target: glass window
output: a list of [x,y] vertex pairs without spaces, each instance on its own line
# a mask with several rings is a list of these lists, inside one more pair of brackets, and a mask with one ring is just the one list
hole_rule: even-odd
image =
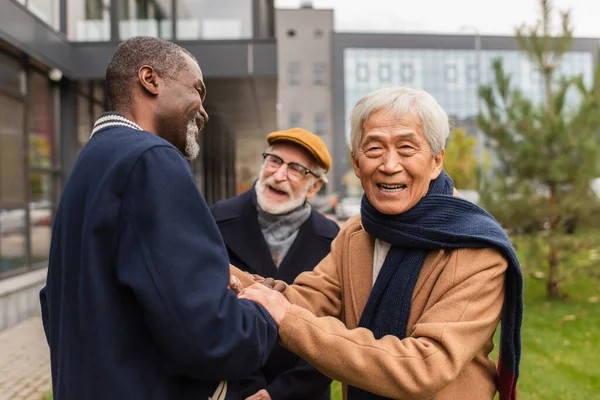
[[8,96],[0,92],[0,208],[11,205],[17,205],[24,206],[25,200],[25,195],[24,152],[24,102],[20,99]]
[[87,142],[91,133],[92,129],[93,123],[90,110],[91,105],[88,97],[79,95],[77,103],[77,112],[78,116],[77,121],[77,139],[81,149]]
[[467,79],[468,83],[478,83],[478,66],[476,63],[472,63],[467,66]]
[[35,72],[31,74],[31,80],[29,90],[30,103],[28,109],[28,129],[29,151],[29,161],[31,167],[51,168],[55,163],[55,151],[54,147],[55,143],[53,98],[48,80],[44,75]]
[[59,16],[59,0],[27,0],[27,8],[35,15],[52,27],[57,30],[60,28],[58,14]]
[[359,82],[368,82],[369,80],[369,71],[368,64],[363,62],[361,62],[356,64],[356,80]]
[[413,64],[410,62],[402,62],[400,69],[401,82],[406,83],[412,83],[412,82],[414,78],[414,71]]
[[[68,36],[70,40],[79,41],[106,41],[110,40],[110,12],[111,0],[77,0],[68,2]],[[127,3],[123,0],[122,3]]]
[[292,85],[298,85],[300,82],[300,63],[298,62],[291,62],[289,65],[288,71],[289,77],[289,84]]
[[[26,227],[25,198],[26,191],[23,159],[24,149],[24,102],[22,98],[12,96],[0,89],[0,274],[17,269],[26,265],[27,260],[26,243]],[[2,83],[10,87],[14,87],[15,82],[10,82],[10,76],[0,75]],[[6,67],[1,60],[0,67]]]
[[0,207],[0,274],[18,269],[26,265],[27,261],[26,242],[26,214],[25,209],[12,209]]
[[26,84],[25,73],[19,64],[13,59],[0,53],[0,92],[19,97],[24,96],[26,92]]
[[325,74],[326,68],[325,63],[319,62],[315,63],[314,62],[313,69],[314,77],[313,81],[315,85],[324,85],[325,83]]
[[387,83],[391,82],[392,78],[392,69],[391,64],[387,63],[383,63],[378,65],[378,77],[380,82],[383,83]]
[[177,39],[182,40],[215,39],[246,39],[251,38],[253,33],[252,16],[253,0],[178,0],[177,5]]
[[33,266],[36,262],[47,261],[50,248],[51,228],[53,212],[53,204],[55,203],[54,188],[54,184],[55,180],[51,174],[46,172],[30,172],[30,194],[31,198],[30,207],[30,224],[31,246],[31,261]]
[[445,66],[444,73],[445,81],[448,83],[456,83],[458,80],[458,70],[456,65],[454,64],[448,64]]
[[160,1],[150,0],[131,0],[120,2],[120,20],[119,27],[121,40],[127,39],[136,36],[150,36],[168,39],[172,39],[172,0],[164,0]]

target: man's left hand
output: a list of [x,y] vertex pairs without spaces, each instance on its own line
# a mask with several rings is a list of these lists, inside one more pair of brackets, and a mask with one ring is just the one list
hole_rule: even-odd
[[260,390],[254,394],[246,398],[245,400],[271,400],[271,398],[269,394],[266,389],[262,389]]

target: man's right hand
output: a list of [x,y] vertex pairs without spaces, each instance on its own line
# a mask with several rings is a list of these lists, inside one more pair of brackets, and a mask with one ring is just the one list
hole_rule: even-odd
[[292,304],[280,293],[274,290],[272,290],[261,284],[255,284],[245,289],[238,295],[238,298],[243,298],[255,301],[263,306],[271,315],[277,324],[278,326]]

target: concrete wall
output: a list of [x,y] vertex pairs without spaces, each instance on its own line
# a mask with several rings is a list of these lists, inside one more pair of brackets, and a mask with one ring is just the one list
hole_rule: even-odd
[[30,317],[40,314],[39,292],[46,282],[47,267],[21,275],[0,281],[0,331],[9,328]]

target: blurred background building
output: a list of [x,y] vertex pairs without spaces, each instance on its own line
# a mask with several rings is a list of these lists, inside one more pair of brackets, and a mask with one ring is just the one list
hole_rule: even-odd
[[[517,47],[513,37],[481,36],[475,31],[461,35],[335,33],[333,10],[313,9],[308,1],[298,9],[275,10],[274,0],[5,0],[0,3],[0,330],[38,310],[37,292],[45,279],[52,216],[60,198],[61,190],[98,114],[110,108],[103,81],[105,66],[120,41],[136,35],[150,35],[176,41],[196,56],[202,68],[208,90],[205,106],[211,118],[201,138],[201,155],[193,164],[199,188],[209,203],[240,193],[251,187],[259,170],[267,132],[299,125],[322,136],[332,152],[334,163],[324,194],[348,195],[348,113],[359,98],[377,88],[393,85],[420,87],[432,93],[452,117],[456,125],[477,136],[474,119],[478,109],[477,85],[491,81],[491,59],[502,56],[517,85],[528,95],[540,99],[539,77]],[[577,39],[564,64],[565,74],[581,73],[590,80],[598,39]]]

